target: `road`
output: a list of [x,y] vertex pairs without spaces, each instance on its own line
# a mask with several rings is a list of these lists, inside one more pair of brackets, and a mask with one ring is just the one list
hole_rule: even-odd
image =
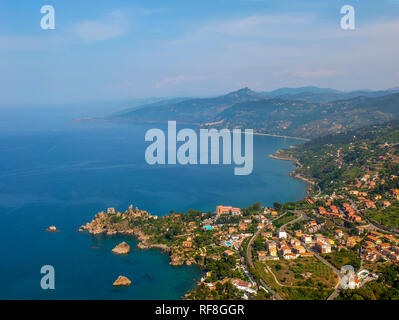
[[[335,289],[333,293],[326,299],[328,300],[332,300],[339,294],[341,279],[341,275],[340,270],[339,270],[333,265],[321,256],[320,255],[317,251],[313,250],[310,246],[301,240],[301,243],[305,248],[308,252],[313,252],[315,257],[324,264],[332,269],[336,274],[338,278],[337,285],[333,288]],[[301,219],[308,219],[307,215],[303,212],[302,211],[300,217],[287,223],[280,228],[281,231],[284,228],[289,224],[295,223],[297,221]]]
[[[255,269],[255,267],[252,260],[252,253],[251,251],[252,245],[255,240],[263,229],[264,228],[260,229],[252,236],[247,246],[246,257],[247,255],[247,261],[249,265],[252,269]],[[271,289],[263,280],[264,279],[259,279],[259,280],[264,287],[273,295],[273,299],[276,300],[282,300],[282,299],[278,294],[278,293]]]
[[389,232],[394,234],[399,235],[399,231],[395,230],[385,226],[383,226],[377,223],[372,220],[366,215],[365,215],[363,211],[359,209],[358,208],[355,202],[351,199],[346,197],[346,200],[350,202],[351,205],[356,211],[361,212],[363,217],[371,224],[372,224],[375,229],[381,232]]
[[[257,231],[252,237],[248,243],[246,251],[246,254],[247,262],[252,269],[255,269],[252,258],[252,247],[253,243],[262,231],[265,228],[262,228]],[[265,287],[272,295],[274,300],[283,300],[279,294],[273,290],[260,278],[259,280],[263,287]],[[284,216],[287,212],[282,215],[271,220],[271,222],[275,220]]]
[[[255,269],[255,267],[252,258],[252,247],[253,243],[259,235],[263,229],[263,228],[257,231],[252,237],[249,242],[247,246],[246,255],[247,261],[250,267],[254,269]],[[273,294],[273,299],[278,300],[282,300],[281,296],[276,292],[269,287],[263,280],[264,279],[259,279],[262,285]],[[283,230],[288,224],[291,224],[296,222],[302,219],[304,216],[302,212],[300,212],[300,216],[297,218],[288,222],[282,226],[281,226],[279,230]],[[286,213],[271,220],[271,222],[284,216],[289,212],[287,211]],[[297,213],[296,211],[293,212]]]
[[[314,250],[307,244],[301,240],[301,244],[305,247],[308,252],[313,252],[315,257],[324,264],[333,270],[336,274],[338,278],[337,284],[334,288],[334,292],[326,300],[333,300],[338,295],[340,291],[341,275],[340,271],[333,265],[321,256],[318,252]],[[252,250],[251,250],[253,243],[259,235],[263,229],[259,229],[252,237],[249,242],[247,248],[246,254],[247,258],[247,261],[251,268],[254,268],[252,257]],[[279,231],[283,231],[287,225],[292,224],[300,220],[305,219],[309,219],[303,211],[295,210],[294,213],[300,213],[300,216],[295,219],[288,222],[279,228]],[[260,280],[261,284],[268,290],[272,293],[275,300],[282,300],[278,293],[273,290],[272,291],[268,285],[261,279]],[[280,218],[284,215],[275,218],[271,221]]]

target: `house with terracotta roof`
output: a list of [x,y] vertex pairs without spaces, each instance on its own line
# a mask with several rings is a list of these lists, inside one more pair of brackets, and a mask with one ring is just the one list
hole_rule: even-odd
[[224,255],[229,256],[235,255],[234,254],[234,252],[230,250],[226,250],[225,252],[224,250]]
[[380,239],[374,236],[370,235],[368,235],[366,239],[369,241],[373,242],[375,244],[380,244],[383,242]]
[[335,230],[335,233],[338,238],[342,238],[344,235],[343,231],[339,229]]
[[280,250],[281,254],[284,255],[290,253],[291,253],[291,248],[287,246],[282,246]]
[[191,248],[192,246],[192,242],[190,241],[183,241],[182,245],[187,248]]
[[375,203],[373,201],[367,200],[366,202],[365,200],[365,205],[367,209],[374,208],[375,210],[376,206]]
[[309,203],[307,204],[313,205],[314,203],[314,201],[312,199],[308,198],[305,200]]
[[312,237],[311,235],[303,234],[301,238],[303,242],[307,243],[311,243],[312,241]]
[[241,212],[240,208],[234,208],[231,206],[224,206],[220,205],[216,207],[216,212],[217,216],[219,216],[225,214],[240,215],[241,213]]
[[338,208],[334,205],[332,205],[330,206],[331,212],[338,214],[339,212]]
[[383,234],[379,232],[375,231],[370,231],[370,234],[374,236],[375,237],[379,238],[383,236]]
[[267,251],[257,251],[258,259],[260,261],[264,261],[266,256],[268,255]]
[[305,253],[301,253],[300,256],[303,257],[310,257],[314,256],[314,253],[312,252],[303,252]]
[[387,208],[392,205],[391,204],[389,201],[388,201],[383,201],[383,208]]
[[330,253],[331,251],[331,246],[330,244],[326,242],[316,241],[315,245],[315,249],[319,251],[321,253]]
[[323,207],[318,207],[318,211],[321,215],[322,214],[326,213],[326,209]]
[[283,255],[284,259],[290,260],[291,259],[295,259],[299,256],[297,254],[291,253],[287,253]]
[[302,254],[306,252],[306,250],[303,246],[299,245],[294,248],[294,252],[298,254]]

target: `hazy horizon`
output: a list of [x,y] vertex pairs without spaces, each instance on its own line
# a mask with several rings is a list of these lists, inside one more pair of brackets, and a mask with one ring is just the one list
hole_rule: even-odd
[[[42,1],[32,0],[21,7],[12,2],[0,4],[0,105],[39,105],[119,101],[132,99],[182,97],[203,97],[218,96],[247,86],[255,91],[270,91],[283,87],[316,86],[344,91],[365,90],[384,90],[399,85],[399,66],[396,62],[399,49],[399,0],[372,1],[353,0],[350,4],[355,8],[356,30],[340,29],[341,7],[347,3],[343,1],[325,2],[307,0],[300,3],[293,1],[260,0],[166,1],[155,0],[150,2],[118,0],[112,2],[100,0],[94,5],[86,1]],[[40,29],[41,8],[45,3],[55,7],[55,30]]]

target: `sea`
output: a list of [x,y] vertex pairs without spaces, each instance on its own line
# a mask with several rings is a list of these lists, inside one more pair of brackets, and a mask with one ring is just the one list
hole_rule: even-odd
[[[31,106],[21,107],[0,107],[0,299],[181,299],[184,294],[193,289],[203,273],[197,266],[170,266],[168,256],[157,249],[141,250],[136,247],[136,239],[125,236],[94,236],[77,231],[81,225],[92,220],[95,214],[110,207],[123,211],[131,204],[154,215],[162,216],[171,212],[186,212],[190,208],[204,211],[214,211],[217,205],[230,205],[243,208],[260,201],[264,206],[272,206],[274,202],[294,201],[305,197],[307,187],[304,182],[287,176],[294,168],[292,163],[269,158],[276,150],[298,144],[299,140],[266,136],[254,136],[254,168],[252,174],[247,176],[234,175],[234,165],[166,165],[150,166],[145,160],[145,150],[150,143],[144,140],[146,131],[153,128],[167,129],[164,124],[144,124],[116,123],[104,121],[73,121],[76,117],[88,115],[79,105],[50,107]],[[43,276],[40,271],[43,265],[53,266],[55,271],[55,289],[43,290],[40,284]],[[113,255],[111,248],[125,240],[131,247],[131,252],[124,256]],[[120,274],[132,280],[132,286],[116,289],[112,284]],[[51,233],[44,230],[52,224],[60,231]]]

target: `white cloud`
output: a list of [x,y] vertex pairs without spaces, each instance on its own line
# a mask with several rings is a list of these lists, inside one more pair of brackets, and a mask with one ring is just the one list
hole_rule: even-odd
[[77,23],[73,26],[74,34],[77,38],[84,42],[88,43],[106,40],[119,37],[125,35],[129,30],[129,24],[126,18],[120,10],[115,10],[108,15],[104,20],[87,20]]
[[314,21],[315,17],[307,14],[282,14],[278,15],[254,15],[239,19],[228,20],[223,22],[212,23],[203,27],[202,32],[214,32],[231,36],[264,36],[268,35],[279,34],[281,31],[293,26],[306,26]]

